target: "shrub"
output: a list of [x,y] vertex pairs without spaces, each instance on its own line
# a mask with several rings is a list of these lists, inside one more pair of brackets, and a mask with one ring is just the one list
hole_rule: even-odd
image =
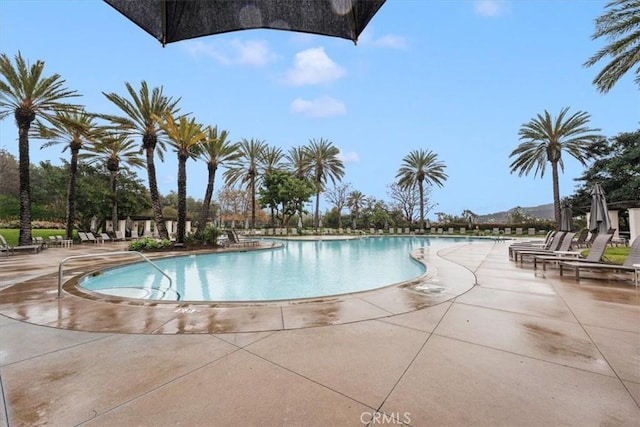
[[137,251],[154,250],[166,248],[172,246],[172,242],[168,239],[158,240],[148,237],[136,240],[129,243],[128,249],[132,251]]
[[202,242],[205,244],[215,246],[217,242],[218,237],[221,235],[221,230],[216,227],[212,226],[208,226],[203,230],[202,235]]

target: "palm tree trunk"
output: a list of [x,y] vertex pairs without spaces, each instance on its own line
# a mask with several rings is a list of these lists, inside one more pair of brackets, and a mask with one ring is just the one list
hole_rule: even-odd
[[315,223],[316,231],[320,230],[319,229],[319,206],[320,190],[317,190],[316,194],[315,213]]
[[252,206],[251,211],[251,228],[255,228],[256,216],[256,206],[255,185],[255,177],[253,174],[250,178],[251,196],[251,202]]
[[208,175],[207,186],[205,191],[205,195],[200,215],[200,218],[197,230],[197,236],[202,238],[202,234],[205,228],[210,215],[210,208],[214,187],[215,177],[217,169],[217,165],[207,164],[208,171]]
[[66,216],[66,230],[65,228],[66,239],[72,239],[74,226],[75,214],[76,184],[78,164],[78,154],[79,150],[72,148],[69,176],[67,205]]
[[110,171],[110,186],[112,202],[112,224],[114,235],[117,229],[118,221],[117,195],[116,182],[117,175],[117,171]]
[[176,234],[176,243],[184,243],[184,240],[186,232],[186,191],[187,183],[186,166],[187,156],[182,154],[178,154],[178,218]]
[[19,131],[19,180],[20,220],[19,245],[32,245],[31,224],[31,198],[30,179],[29,166],[30,168],[28,134],[30,126],[32,120],[20,120],[17,116]]
[[169,237],[164,220],[160,201],[159,192],[157,187],[156,172],[154,161],[154,145],[145,147],[147,167],[149,186],[151,200],[154,213],[155,222],[155,226],[160,238],[163,239],[169,239]]
[[421,229],[425,229],[426,225],[424,219],[424,198],[423,185],[422,181],[418,181],[419,190],[420,202],[420,225]]
[[558,166],[557,162],[551,162],[552,170],[553,191],[554,209],[554,213],[556,225],[556,229],[560,231],[561,225],[561,211],[559,191],[559,185]]

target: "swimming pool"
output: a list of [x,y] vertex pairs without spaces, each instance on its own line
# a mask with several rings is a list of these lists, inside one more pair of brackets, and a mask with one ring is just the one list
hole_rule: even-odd
[[263,301],[317,297],[350,293],[374,289],[413,279],[425,273],[425,266],[408,256],[415,249],[421,247],[440,246],[468,239],[430,239],[426,237],[413,236],[409,237],[384,237],[338,240],[283,240],[281,247],[268,250],[206,254],[174,257],[155,261],[158,266],[173,279],[173,288],[169,288],[168,280],[148,264],[142,263],[108,269],[82,278],[78,286],[95,292],[124,297],[154,300],[213,301]]

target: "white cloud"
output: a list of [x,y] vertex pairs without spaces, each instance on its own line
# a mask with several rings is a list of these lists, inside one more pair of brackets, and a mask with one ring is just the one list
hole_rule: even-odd
[[219,42],[213,43],[207,43],[200,41],[192,41],[185,44],[188,51],[195,57],[204,56],[212,58],[224,65],[243,65],[255,67],[261,67],[267,65],[276,59],[276,54],[272,52],[268,45],[265,41],[257,40],[241,41],[243,40],[235,39],[227,43],[223,44]]
[[487,16],[492,17],[501,15],[504,10],[505,6],[505,2],[498,0],[474,0],[474,8],[477,13],[482,16]]
[[307,100],[299,98],[294,100],[291,104],[290,109],[293,114],[301,114],[310,117],[326,117],[337,116],[346,114],[346,108],[343,102],[334,98],[327,96],[323,96],[312,100]]
[[355,152],[346,152],[340,151],[338,155],[338,158],[344,162],[342,163],[356,163],[360,161],[359,156],[359,154]]
[[293,68],[288,71],[285,78],[285,83],[296,86],[314,85],[332,82],[339,79],[345,75],[345,70],[330,59],[321,46],[317,48],[311,48],[297,53],[294,62]]
[[365,31],[360,37],[358,41],[358,45],[366,45],[370,46],[388,48],[397,49],[401,49],[403,50],[408,48],[407,40],[404,37],[390,34],[379,37],[375,37],[372,31]]

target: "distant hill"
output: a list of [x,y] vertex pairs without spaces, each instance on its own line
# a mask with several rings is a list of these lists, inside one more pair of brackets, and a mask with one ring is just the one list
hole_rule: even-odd
[[[518,207],[521,209],[529,216],[540,219],[554,219],[554,207],[553,203],[532,207]],[[505,211],[483,215],[479,215],[477,218],[477,223],[504,223],[508,222],[510,211]],[[511,209],[517,209],[515,207]]]

